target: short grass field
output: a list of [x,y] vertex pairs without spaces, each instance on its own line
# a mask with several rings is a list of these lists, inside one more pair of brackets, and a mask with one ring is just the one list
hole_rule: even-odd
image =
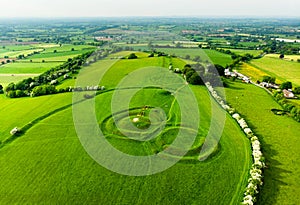
[[[285,55],[283,59],[284,60],[289,61],[293,61],[297,62],[298,58],[300,61],[300,55]],[[268,57],[278,59],[280,55],[278,54],[267,54],[266,57]]]
[[95,49],[84,49],[84,50],[66,51],[57,51],[56,53],[52,52],[48,52],[47,50],[39,54],[31,56],[25,60],[28,61],[32,60],[32,62],[42,62],[43,60],[47,62],[52,61],[60,61],[64,62],[70,58],[74,57],[78,55],[82,54],[86,52],[92,51]]
[[10,132],[15,126],[20,128],[39,117],[45,115],[50,112],[56,109],[72,103],[71,100],[71,94],[59,94],[57,95],[53,95],[45,96],[37,98],[30,98],[10,99],[4,96],[5,95],[0,95],[1,109],[0,107],[1,113],[0,122],[1,126],[0,135],[0,142],[10,137]]
[[264,52],[260,50],[250,50],[244,49],[246,50],[242,49],[227,49],[230,50],[232,52],[237,54],[240,55],[250,54],[254,56],[258,56]]
[[42,49],[38,48],[40,49],[21,50],[14,51],[8,50],[10,51],[6,50],[0,50],[0,58],[4,58],[6,56],[10,58],[16,58],[20,55],[28,56],[28,54],[33,54],[35,52],[40,52],[44,50]]
[[278,59],[280,58],[269,57],[267,56],[260,59],[254,60],[251,61],[250,65],[260,70],[266,74],[277,78],[280,82],[289,81],[298,86],[300,86],[300,63],[294,61],[294,62]]
[[298,193],[300,192],[300,188],[299,184],[300,178],[300,172],[299,174],[300,164],[295,162],[300,161],[299,149],[300,143],[299,138],[300,128],[299,123],[287,116],[279,116],[274,114],[270,109],[282,109],[267,92],[260,88],[253,85],[231,82],[230,87],[226,89],[227,99],[230,104],[236,108],[238,112],[242,114],[247,120],[254,131],[259,137],[262,143],[262,147],[266,160],[267,167],[264,174],[265,176],[263,189],[262,189],[258,203],[262,205],[269,204],[294,204],[294,202],[300,200]]
[[38,75],[32,74],[0,74],[0,86],[1,84],[4,88],[5,87],[9,84],[13,82],[13,83],[17,83],[27,78],[36,76]]
[[42,63],[41,61],[40,63],[30,62],[18,61],[16,62],[7,64],[0,66],[0,74],[40,74],[48,70],[57,66],[61,65],[64,62],[46,62]]
[[218,64],[223,66],[230,65],[232,62],[231,56],[226,54],[221,53],[217,51],[208,49],[199,49],[193,48],[195,49],[187,48],[159,48],[156,50],[161,51],[162,51],[168,54],[174,54],[182,58],[185,58],[187,54],[188,55],[193,59],[196,56],[200,56],[203,61],[205,61],[207,60],[215,64]]
[[[1,94],[0,101],[4,106],[0,113],[1,124],[6,123],[5,127],[0,126],[1,136],[9,137],[9,130],[16,126],[28,128],[25,134],[0,148],[0,173],[1,177],[0,186],[0,203],[5,204],[9,203],[18,204],[28,203],[33,204],[173,204],[239,204],[245,187],[251,160],[249,142],[233,119],[222,110],[215,102],[211,102],[208,92],[205,87],[197,86],[190,86],[197,99],[200,115],[200,128],[194,146],[201,145],[201,139],[204,139],[209,129],[211,118],[211,109],[214,107],[217,117],[225,114],[225,127],[218,148],[208,160],[201,162],[196,160],[198,152],[192,151],[188,153],[193,157],[186,161],[181,161],[166,171],[150,176],[137,177],[120,175],[104,168],[91,159],[80,143],[75,131],[72,113],[72,107],[68,106],[71,101],[71,94],[62,94],[42,97],[21,99],[8,99]],[[146,141],[142,147],[133,146],[134,142],[128,139],[117,131],[110,117],[114,113],[110,112],[111,100],[117,82],[137,69],[142,67],[155,66],[165,67],[169,62],[166,57],[142,58],[134,60],[113,60],[109,58],[86,67],[82,71],[82,78],[92,83],[97,81],[95,76],[100,75],[104,76],[101,84],[111,90],[95,96],[97,119],[99,123],[99,128],[110,133],[115,132],[114,136],[105,135],[111,144],[122,151],[132,154],[150,154],[151,150],[158,151],[152,148],[142,151],[145,147],[149,148]],[[168,114],[168,126],[175,126],[180,120],[178,113],[179,109],[173,96],[157,88],[139,90],[130,103],[131,117],[135,117],[146,104],[149,108],[159,106]],[[174,139],[175,129],[162,136],[154,139],[158,148],[162,148]],[[149,124],[147,110],[144,116],[135,126],[145,129]],[[183,64],[179,58],[172,62],[179,66]],[[92,99],[76,103],[86,106]],[[121,123],[123,122],[123,116],[115,112]],[[79,92],[80,100],[84,99]],[[35,110],[28,108],[34,105]],[[212,126],[219,126],[218,122]],[[110,156],[105,156],[108,161]],[[121,92],[130,91],[125,89]],[[139,56],[143,56],[142,52]]]

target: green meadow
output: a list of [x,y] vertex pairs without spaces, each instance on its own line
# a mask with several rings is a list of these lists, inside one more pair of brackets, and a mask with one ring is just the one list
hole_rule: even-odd
[[282,59],[267,56],[260,59],[254,60],[251,61],[250,65],[254,66],[256,68],[262,71],[268,75],[275,77],[280,81],[282,82],[286,81],[290,81],[295,84],[295,85],[300,86],[300,77],[299,79],[300,73],[300,63],[293,61],[282,60]]
[[159,48],[156,50],[161,51],[170,54],[174,54],[178,56],[178,57],[185,58],[188,54],[192,60],[194,58],[197,56],[200,56],[201,60],[204,61],[208,60],[210,62],[224,66],[231,64],[232,62],[231,56],[226,54],[221,53],[217,51],[208,49],[186,48]]
[[[35,44],[31,45],[16,45],[6,46],[0,50],[0,58],[6,56],[13,58],[23,55],[26,57],[21,60],[17,60],[8,64],[0,65],[0,85],[5,86],[12,82],[17,83],[17,82],[29,77],[34,77],[39,74],[43,73],[50,69],[58,66],[70,59],[87,52],[94,51],[95,47],[86,45],[70,45],[46,44]],[[27,56],[28,54],[32,54],[34,55]],[[35,54],[33,54],[34,52],[39,52]]]
[[62,64],[64,62],[47,62],[41,63],[43,62],[38,63],[34,62],[16,61],[18,62],[15,62],[7,64],[0,66],[0,73],[3,74],[40,74],[50,69]]
[[[0,127],[2,141],[10,137],[9,131],[16,126],[25,129],[25,133],[8,143],[4,143],[0,150],[0,171],[1,179],[0,186],[0,204],[21,204],[25,203],[36,204],[181,204],[239,204],[247,183],[248,173],[251,161],[249,141],[234,120],[222,110],[215,101],[211,101],[208,91],[202,86],[190,86],[183,84],[191,89],[195,95],[200,115],[199,130],[195,130],[198,134],[192,147],[184,158],[177,164],[163,172],[154,175],[138,177],[121,175],[108,170],[95,162],[82,147],[75,130],[72,113],[72,104],[71,93],[32,98],[9,99],[1,95],[0,100],[2,105],[0,115],[1,124],[6,124]],[[139,121],[133,125],[143,130],[149,126],[149,112],[144,108],[160,107],[167,115],[167,126],[161,135],[151,141],[135,141],[120,133],[112,120],[111,115],[116,115],[122,124],[127,118],[120,113],[112,113],[110,107],[113,94],[118,83],[122,79],[138,69],[151,66],[168,67],[171,61],[174,66],[183,67],[185,62],[177,58],[160,57],[148,58],[142,53],[138,53],[139,59],[131,60],[122,59],[117,61],[109,58],[100,61],[84,68],[81,72],[80,77],[87,83],[97,82],[97,76],[103,76],[100,85],[107,87],[107,91],[99,94],[93,99],[85,99],[82,92],[77,94],[78,99],[73,101],[76,105],[88,106],[91,101],[95,100],[95,108],[100,129],[106,134],[105,138],[117,149],[129,154],[146,155],[160,151],[168,147],[176,137],[176,130],[180,121],[180,106],[189,107],[189,101],[183,101],[183,105],[179,105],[173,95],[158,88],[140,89],[132,99],[129,106],[130,113],[129,120],[144,111]],[[213,134],[220,123],[210,124],[214,119],[218,119],[223,115],[225,126],[218,145],[211,156],[205,161],[199,161],[199,152],[210,129]],[[131,90],[124,87],[121,91],[126,95]],[[156,77],[163,78],[163,73],[157,72]],[[107,160],[116,160],[107,155]],[[211,116],[214,109],[215,116]]]
[[299,139],[300,128],[299,123],[287,116],[279,116],[274,114],[270,109],[282,109],[266,91],[253,85],[237,83],[232,83],[231,81],[229,88],[226,89],[226,96],[229,103],[240,113],[244,116],[257,135],[262,143],[263,152],[266,159],[266,163],[267,167],[264,172],[264,185],[259,196],[258,204],[294,204],[294,202],[300,200],[299,195],[300,189],[299,185],[300,177],[299,171],[300,167],[299,163],[295,163],[300,160],[299,153],[299,148],[300,144]]
[[250,54],[254,56],[258,56],[264,52],[260,50],[255,50],[239,49],[227,49],[230,50],[232,52],[237,54],[240,55]]

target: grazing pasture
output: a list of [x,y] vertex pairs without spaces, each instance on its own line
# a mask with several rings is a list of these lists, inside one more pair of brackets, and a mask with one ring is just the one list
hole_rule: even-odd
[[33,77],[36,75],[34,74],[0,74],[0,84],[4,87],[6,87],[8,84],[14,82],[12,83],[17,83],[23,80],[24,79],[31,77]]
[[[0,174],[2,178],[0,183],[1,203],[49,203],[68,204],[72,203],[135,204],[222,204],[239,204],[246,185],[251,160],[249,142],[234,120],[222,110],[218,104],[210,98],[207,89],[203,86],[189,86],[196,97],[200,114],[200,126],[196,140],[190,151],[183,160],[164,172],[149,176],[137,177],[120,175],[104,168],[91,159],[78,140],[74,126],[71,107],[67,106],[71,103],[71,93],[32,98],[9,99],[1,95],[0,101],[3,106],[0,119],[7,125],[0,128],[2,140],[8,137],[10,129],[16,127],[27,127],[27,132],[0,148]],[[170,62],[179,67],[186,64],[179,59],[172,59],[165,57],[142,58],[131,60],[123,59],[116,62],[109,57],[82,69],[82,77],[96,83],[95,76],[104,74],[106,69],[111,68],[105,74],[100,84],[110,89],[98,95],[93,99],[87,99],[76,104],[86,107],[91,100],[95,100],[97,119],[100,128],[109,133],[105,136],[114,147],[128,153],[147,155],[161,149],[173,140],[176,135],[176,126],[180,121],[179,107],[174,97],[161,89],[155,88],[139,90],[130,103],[131,117],[135,118],[138,113],[147,105],[150,110],[154,107],[160,107],[167,113],[168,121],[166,132],[154,140],[156,145],[154,147],[147,141],[143,143],[138,141],[130,140],[126,136],[119,133],[110,117],[113,114],[110,109],[112,96],[115,88],[119,81],[130,73],[142,67],[154,66],[167,67]],[[225,127],[218,146],[213,155],[206,161],[198,161],[199,151],[211,125],[212,115],[212,108],[216,114],[215,119],[225,115]],[[144,116],[134,125],[143,129],[149,126],[148,115],[146,110]],[[114,160],[110,156],[106,156],[107,160]],[[121,124],[124,118],[119,114]],[[79,94],[79,100],[85,99]],[[218,122],[212,126],[220,126]],[[129,92],[125,88],[122,92]],[[141,52],[138,56],[144,56]],[[185,106],[190,102],[186,101]],[[34,104],[35,109],[31,109]]]
[[239,49],[227,49],[230,50],[232,52],[237,54],[240,55],[250,54],[254,56],[258,56],[262,54],[264,52],[260,50],[255,50]]
[[[70,45],[46,44],[35,44],[31,45],[17,45],[5,46],[0,49],[0,59],[1,56],[5,57],[7,55],[14,57],[18,57],[20,55],[24,55],[25,58],[21,60],[13,59],[16,61],[1,65],[0,66],[0,84],[5,86],[12,82],[16,82],[24,79],[30,77],[34,77],[39,74],[43,73],[52,68],[54,68],[62,64],[68,60],[84,53],[89,52],[95,50],[95,46],[83,45]],[[34,55],[26,56],[29,54],[33,54]],[[4,58],[6,63],[7,58]],[[10,54],[13,53],[13,55]]]
[[17,61],[18,62],[11,63],[4,65],[0,66],[0,73],[5,74],[40,74],[50,69],[62,64],[64,62],[51,62],[37,63],[33,62]]
[[260,59],[252,60],[250,65],[264,72],[268,75],[275,77],[280,81],[282,82],[286,81],[290,81],[294,84],[298,86],[300,86],[300,63],[288,61],[277,58],[269,57],[267,56]]
[[265,177],[263,189],[261,191],[258,204],[292,204],[296,201],[300,200],[299,195],[294,193],[300,193],[300,185],[299,187],[300,176],[299,172],[300,166],[298,162],[300,161],[299,149],[300,143],[299,138],[300,128],[299,123],[287,116],[275,115],[270,109],[282,109],[266,91],[253,85],[238,83],[230,83],[228,88],[226,88],[227,99],[230,104],[236,108],[238,112],[242,114],[258,136],[262,144],[263,152],[266,159],[267,168],[265,169],[264,176]]
[[172,55],[173,54],[177,55],[177,56],[185,59],[188,54],[192,60],[193,59],[197,56],[200,56],[201,60],[204,61],[209,61],[215,64],[218,64],[224,66],[231,64],[232,62],[231,56],[226,54],[221,53],[217,51],[208,49],[190,48],[159,48],[156,50],[161,51]]

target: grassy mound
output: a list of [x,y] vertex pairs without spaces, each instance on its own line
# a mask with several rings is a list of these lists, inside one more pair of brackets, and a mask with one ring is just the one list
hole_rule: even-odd
[[[86,152],[79,141],[75,130],[71,108],[67,108],[58,112],[54,112],[30,128],[26,133],[0,149],[0,170],[1,180],[0,184],[1,204],[23,203],[44,204],[80,204],[85,203],[122,204],[238,204],[241,200],[248,174],[251,159],[249,142],[244,136],[239,127],[229,116],[226,117],[225,128],[214,156],[207,161],[199,162],[196,158],[203,157],[198,154],[208,133],[212,135],[219,125],[218,122],[212,124],[213,129],[209,132],[212,119],[212,106],[215,110],[216,118],[225,113],[215,102],[211,102],[206,87],[190,86],[195,94],[200,112],[199,130],[189,130],[189,126],[184,126],[185,131],[197,134],[196,140],[182,161],[164,172],[149,176],[137,177],[120,175],[104,168],[94,161]],[[180,149],[170,146],[178,132],[179,125],[183,126],[181,122],[180,108],[172,95],[161,90],[153,88],[140,90],[132,99],[130,103],[129,116],[123,112],[115,113],[111,111],[111,102],[113,91],[100,94],[93,99],[86,100],[80,103],[88,103],[95,99],[95,108],[97,120],[100,128],[106,132],[105,137],[116,149],[134,155],[147,155],[169,148],[172,157],[176,157]],[[0,113],[0,115],[9,116],[4,124],[9,124],[14,126],[0,127],[1,133],[6,133],[9,127],[20,126],[15,124],[19,119],[22,126],[50,112],[47,104],[51,102],[58,108],[69,104],[69,94],[61,94],[50,98],[44,97],[21,99],[1,99],[9,110]],[[168,59],[158,58],[146,59],[120,60],[106,74],[101,84],[114,88],[119,80],[133,70],[150,64],[159,66],[168,65]],[[151,111],[159,107],[165,114],[165,127],[157,137],[147,141],[134,140],[122,134],[112,119],[112,115],[120,120],[120,126],[126,131],[127,121],[142,132],[149,132],[155,124],[155,118],[161,119],[162,114],[151,116]],[[112,60],[105,60],[84,69],[86,77],[106,71],[103,66],[113,64]],[[17,105],[23,104],[28,106],[34,102],[37,106],[37,110],[31,112]],[[148,108],[138,122],[132,122],[144,109],[146,105]],[[18,116],[10,114],[18,111]],[[106,160],[112,160],[108,154]]]

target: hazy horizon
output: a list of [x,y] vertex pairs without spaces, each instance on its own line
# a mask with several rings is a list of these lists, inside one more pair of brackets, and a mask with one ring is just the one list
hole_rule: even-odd
[[267,0],[263,1],[258,0],[246,1],[226,0],[228,1],[212,0],[189,0],[181,1],[177,0],[169,1],[171,0],[164,1],[154,0],[150,1],[134,0],[123,0],[119,1],[103,0],[85,0],[84,2],[80,0],[67,1],[55,0],[50,1],[44,0],[29,0],[25,1],[21,0],[10,0],[1,3],[3,9],[0,14],[0,18],[77,18],[122,17],[274,17],[280,18],[285,17],[300,17],[300,12],[298,12],[298,8],[300,8],[300,1],[296,0],[287,0],[283,2]]

